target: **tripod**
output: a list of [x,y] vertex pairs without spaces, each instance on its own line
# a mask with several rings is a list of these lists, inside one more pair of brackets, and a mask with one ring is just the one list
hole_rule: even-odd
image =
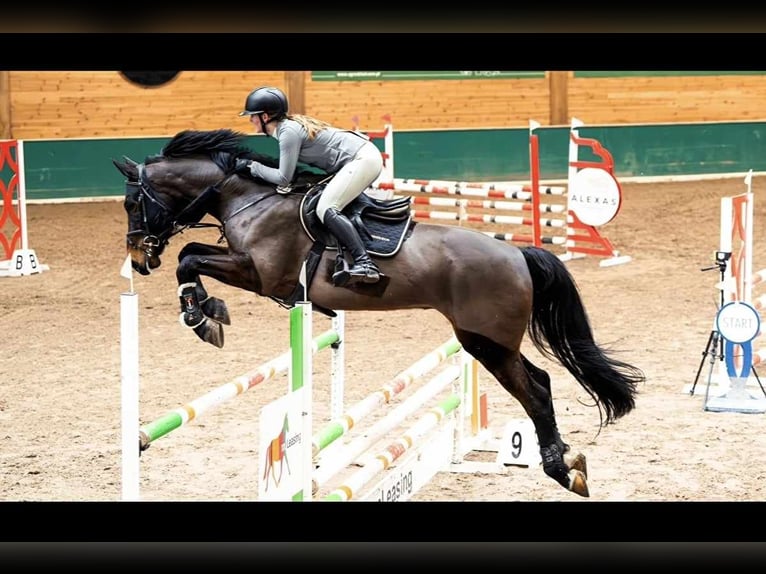
[[[722,361],[724,360],[723,347],[723,339],[718,331],[713,328],[710,333],[705,349],[702,353],[702,358],[692,386],[689,392],[690,395],[694,395],[695,389],[700,375],[704,365],[705,359],[710,354],[710,372],[711,374],[717,357]],[[720,350],[720,354],[716,353]]]
[[[710,376],[712,373],[716,358],[723,362],[724,358],[724,339],[715,327],[710,333],[705,349],[702,353],[702,357],[694,381],[690,390],[690,396],[694,394],[706,357],[710,355]],[[727,262],[731,256],[731,252],[715,251],[715,265],[710,267],[702,268],[701,271],[708,271],[718,268],[720,275],[721,289],[718,309],[720,310],[723,306],[725,301],[724,294],[724,287],[725,275],[727,268]],[[753,365],[751,365],[751,371],[765,397],[766,391]],[[709,375],[708,380],[708,391],[710,377]]]
[[[702,353],[702,358],[689,394],[693,396],[707,356],[710,355],[710,372],[711,374],[717,357],[722,362],[724,359],[724,345],[723,338],[715,328],[711,330],[705,349]],[[709,267],[701,268],[701,271],[709,271],[715,269],[719,270],[721,286],[719,303],[718,307],[719,311],[723,306],[725,301],[724,294],[724,285],[727,263],[731,256],[731,252],[715,251],[715,265]]]

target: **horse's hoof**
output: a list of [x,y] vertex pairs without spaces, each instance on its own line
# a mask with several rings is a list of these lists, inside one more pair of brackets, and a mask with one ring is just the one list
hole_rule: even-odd
[[564,461],[568,468],[572,470],[576,470],[582,472],[587,479],[587,465],[585,456],[581,453],[578,453],[575,457],[568,453],[564,455]]
[[224,344],[224,339],[223,326],[219,323],[205,318],[201,324],[193,328],[194,332],[204,341],[213,345],[219,348],[222,348]]
[[589,492],[585,475],[581,471],[572,469],[568,474],[569,480],[569,490],[583,497],[589,497]]
[[215,297],[209,297],[201,302],[201,307],[205,316],[217,322],[227,325],[231,324],[227,307],[224,301]]

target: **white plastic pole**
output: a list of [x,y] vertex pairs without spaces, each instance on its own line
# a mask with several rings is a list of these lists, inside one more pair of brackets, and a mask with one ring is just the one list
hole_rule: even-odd
[[753,255],[753,238],[754,195],[751,191],[746,194],[747,200],[745,204],[745,213],[743,215],[745,219],[745,243],[746,249],[743,272],[744,274],[744,301],[750,304],[752,299]]
[[27,218],[26,213],[25,181],[24,156],[24,144],[23,140],[17,140],[17,171],[18,187],[17,196],[19,208],[19,212],[21,227],[21,248],[25,253],[28,248]]
[[721,252],[731,253],[732,249],[732,201],[731,197],[722,197],[721,202],[720,231],[720,237],[719,248]]
[[310,301],[298,301],[295,307],[291,312],[290,335],[291,347],[291,358],[288,387],[288,393],[300,391],[302,395],[302,420],[301,424],[302,466],[302,482],[300,500],[305,501],[312,501],[312,483],[311,479],[312,459],[312,445],[310,440],[313,422],[312,341],[312,305]]
[[336,311],[336,315],[332,320],[332,329],[339,335],[339,341],[332,347],[331,360],[331,406],[330,413],[331,419],[339,418],[343,413],[344,406],[345,366],[345,315],[344,311]]
[[121,396],[122,438],[122,501],[139,501],[139,401],[138,336],[138,294],[134,292],[121,293]]
[[394,152],[393,129],[392,124],[388,123],[384,127],[385,131],[384,144],[385,153],[387,154],[387,163],[385,169],[386,172],[392,181],[394,177]]

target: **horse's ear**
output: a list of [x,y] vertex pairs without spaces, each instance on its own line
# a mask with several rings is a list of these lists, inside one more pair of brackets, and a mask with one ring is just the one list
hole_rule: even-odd
[[133,166],[134,167],[138,165],[138,162],[137,162],[126,156],[123,156],[123,160],[129,165]]
[[111,160],[115,166],[127,179],[137,180],[137,174],[136,163],[126,158],[126,162],[121,162],[114,159]]

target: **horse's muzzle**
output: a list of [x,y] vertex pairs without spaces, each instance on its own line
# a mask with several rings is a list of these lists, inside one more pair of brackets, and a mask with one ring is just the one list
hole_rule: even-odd
[[130,255],[132,268],[140,274],[145,276],[150,274],[155,269],[161,266],[161,260],[159,256],[148,251],[150,250],[140,249],[134,246],[129,246],[128,251]]
[[161,263],[160,255],[164,250],[166,243],[159,240],[156,236],[150,235],[140,234],[140,232],[132,232],[127,234],[127,249],[131,256],[132,265],[135,270],[142,275],[149,275],[153,269],[160,267]]

